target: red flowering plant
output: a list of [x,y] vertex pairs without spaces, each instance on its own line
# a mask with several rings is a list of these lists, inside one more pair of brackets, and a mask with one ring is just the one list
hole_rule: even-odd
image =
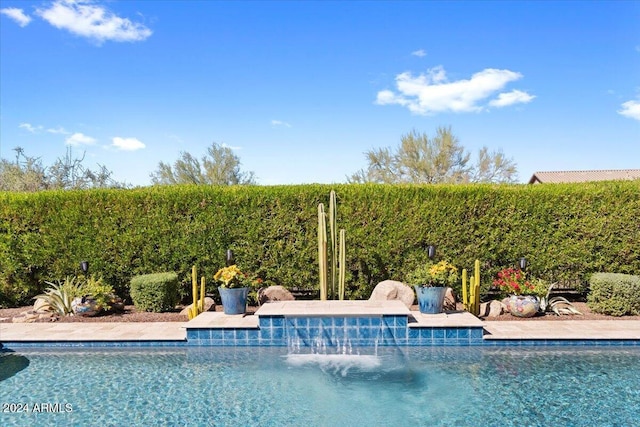
[[509,295],[530,295],[535,294],[535,286],[526,279],[526,275],[522,270],[514,268],[506,268],[497,273],[497,278],[493,282],[494,285],[499,287],[503,292]]

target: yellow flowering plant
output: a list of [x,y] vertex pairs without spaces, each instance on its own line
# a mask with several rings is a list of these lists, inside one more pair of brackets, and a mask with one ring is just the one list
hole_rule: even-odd
[[441,261],[435,264],[433,263],[422,265],[410,273],[407,277],[409,284],[427,287],[451,287],[457,284],[459,280],[458,271],[457,267],[445,261]]
[[260,286],[262,282],[262,279],[252,277],[248,274],[240,270],[236,264],[219,269],[214,276],[214,280],[221,282],[222,286],[228,288],[240,288],[244,287],[255,288]]

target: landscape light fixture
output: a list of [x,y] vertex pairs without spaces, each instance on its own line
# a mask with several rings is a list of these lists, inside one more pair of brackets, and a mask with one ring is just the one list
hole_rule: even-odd
[[433,259],[435,256],[436,252],[436,248],[434,245],[430,245],[427,247],[427,251],[429,259]]
[[527,261],[525,257],[521,257],[519,261],[519,265],[520,269],[524,271],[526,269],[527,265]]
[[86,276],[88,272],[89,266],[89,262],[85,260],[80,262],[80,267],[84,275]]
[[235,262],[234,255],[232,250],[228,249],[226,253],[226,266],[230,266],[235,264]]

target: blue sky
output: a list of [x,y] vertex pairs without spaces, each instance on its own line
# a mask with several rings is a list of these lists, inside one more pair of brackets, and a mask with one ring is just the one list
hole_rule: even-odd
[[233,148],[245,170],[254,171],[260,184],[323,183],[346,182],[346,176],[366,166],[365,150],[397,145],[402,135],[414,129],[432,136],[438,126],[449,126],[473,156],[483,146],[502,150],[518,164],[520,182],[526,182],[534,171],[640,168],[640,2],[345,2],[84,1],[78,0],[30,1],[0,0],[0,157],[13,160],[16,145],[49,165],[71,146],[76,156],[86,152],[85,165],[103,164],[113,171],[115,179],[135,185],[148,185],[159,161],[174,162],[184,150],[201,157],[213,141]]

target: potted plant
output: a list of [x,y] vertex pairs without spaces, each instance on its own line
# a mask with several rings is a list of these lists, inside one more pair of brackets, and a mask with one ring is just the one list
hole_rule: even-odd
[[219,269],[213,278],[222,284],[218,287],[223,307],[225,314],[244,314],[246,310],[247,297],[251,288],[252,289],[259,283],[259,279],[255,279],[240,270],[237,266],[235,264]]
[[442,309],[447,287],[451,287],[457,283],[459,279],[457,267],[445,261],[441,261],[435,264],[426,264],[419,267],[410,273],[407,277],[408,282],[414,286],[417,295],[420,312],[428,314],[436,314],[442,312]]
[[527,280],[525,272],[519,269],[513,268],[505,268],[498,273],[497,278],[492,283],[498,287],[509,296],[507,307],[511,314],[517,317],[534,317],[539,310],[540,306],[539,298],[534,294],[538,293],[536,286]]

